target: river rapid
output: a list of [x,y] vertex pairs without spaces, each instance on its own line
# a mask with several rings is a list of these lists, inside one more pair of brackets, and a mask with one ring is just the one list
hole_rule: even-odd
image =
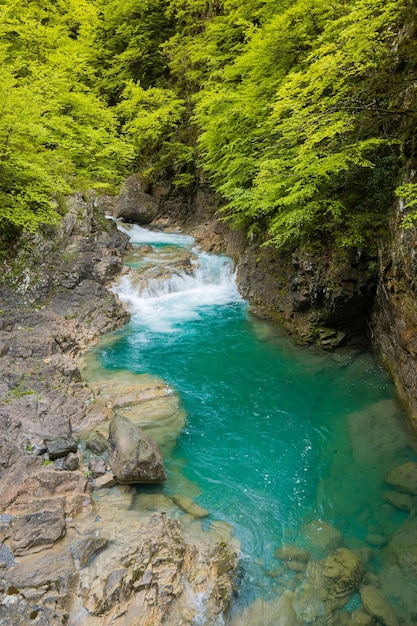
[[[406,419],[395,400],[393,384],[368,351],[341,350],[330,354],[296,346],[273,324],[252,316],[236,287],[231,261],[224,256],[208,254],[195,247],[193,238],[179,233],[151,231],[135,226],[119,225],[130,237],[136,251],[125,260],[130,269],[113,288],[131,312],[131,323],[95,348],[102,368],[115,372],[126,371],[160,377],[179,395],[186,422],[174,445],[163,451],[168,478],[164,486],[138,488],[138,492],[176,494],[190,498],[210,513],[202,522],[203,530],[221,524],[230,529],[240,546],[239,591],[231,619],[233,624],[281,624],[284,608],[273,603],[278,597],[306,586],[304,560],[287,561],[277,550],[287,545],[303,547],[318,564],[330,550],[341,546],[359,555],[364,567],[403,624],[413,624],[417,614],[416,578],[398,570],[398,555],[392,556],[391,540],[408,525],[411,513],[387,501],[385,477],[389,469],[416,459],[415,440],[407,428]],[[291,607],[289,624],[328,624],[320,607],[313,611]],[[362,611],[360,595],[355,589],[346,599],[344,610]],[[413,529],[405,533],[413,546]],[[256,606],[256,619],[250,612]]]

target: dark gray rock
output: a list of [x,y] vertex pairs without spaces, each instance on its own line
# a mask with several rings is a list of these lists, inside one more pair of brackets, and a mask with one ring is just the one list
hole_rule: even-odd
[[74,453],[70,452],[66,457],[63,462],[62,467],[65,470],[69,471],[73,471],[78,469],[80,464],[80,460],[78,456]]
[[135,222],[141,224],[149,224],[155,219],[158,213],[158,202],[151,196],[143,191],[138,175],[134,174],[127,179],[124,184],[117,202],[117,211],[116,216],[121,217],[126,220]]
[[9,568],[14,566],[16,563],[14,559],[13,554],[5,544],[1,544],[0,547],[0,569],[9,569]]
[[157,483],[166,480],[166,475],[161,454],[157,443],[149,437],[124,416],[117,415],[110,421],[109,434],[109,463],[117,482],[121,484],[148,483]]
[[49,439],[44,441],[46,445],[48,454],[50,459],[53,460],[58,458],[67,456],[70,453],[75,453],[77,450],[77,443],[73,439],[69,438],[57,438],[55,439]]
[[52,508],[27,514],[13,521],[11,525],[11,543],[14,554],[19,555],[29,554],[50,547],[65,535],[66,527],[63,510],[60,508]]

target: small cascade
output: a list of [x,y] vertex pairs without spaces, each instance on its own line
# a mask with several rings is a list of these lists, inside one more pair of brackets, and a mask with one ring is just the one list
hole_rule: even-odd
[[[138,226],[121,226],[122,230],[129,233],[132,243],[138,246],[145,243],[156,246],[160,253],[162,246],[180,246],[178,253],[181,259],[181,250],[184,246],[190,250],[190,263],[186,270],[181,268],[182,264],[177,268],[171,254],[166,268],[159,266],[159,276],[144,281],[138,280],[134,270],[122,277],[113,290],[128,307],[136,322],[155,332],[169,333],[178,330],[179,325],[187,321],[199,319],[205,308],[243,302],[236,285],[232,261],[225,256],[206,253],[194,246],[194,239],[188,236],[148,231]],[[144,259],[152,262],[152,258],[145,255]]]

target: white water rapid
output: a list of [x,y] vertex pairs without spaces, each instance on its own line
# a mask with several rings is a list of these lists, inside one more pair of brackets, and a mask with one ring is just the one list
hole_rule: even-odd
[[[166,265],[159,263],[161,268],[159,276],[143,281],[137,279],[137,273],[141,268],[132,270],[121,278],[113,290],[130,310],[135,323],[154,332],[168,333],[177,331],[183,322],[200,319],[205,307],[243,302],[236,285],[232,262],[225,256],[206,253],[194,245],[194,239],[190,236],[146,230],[136,225],[119,225],[120,229],[129,235],[133,244],[137,247],[145,243],[158,248],[160,258],[161,247],[165,247],[170,253]],[[185,269],[175,267],[175,249],[178,245],[178,257],[187,248],[190,252],[189,266]],[[157,262],[150,251],[141,258],[142,274],[148,265],[154,266]]]

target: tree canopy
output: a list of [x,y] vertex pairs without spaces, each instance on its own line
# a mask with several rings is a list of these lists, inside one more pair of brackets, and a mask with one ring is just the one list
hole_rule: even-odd
[[223,217],[231,223],[259,233],[266,245],[292,248],[301,242],[360,247],[369,246],[384,227],[404,157],[414,156],[416,54],[416,8],[412,0],[269,0],[59,0],[51,5],[44,0],[0,0],[0,219],[29,228],[54,217],[54,197],[79,185],[105,186],[117,181],[127,168],[137,169],[151,182],[165,175],[177,186],[193,185],[202,171],[206,171],[215,190],[225,198]]

